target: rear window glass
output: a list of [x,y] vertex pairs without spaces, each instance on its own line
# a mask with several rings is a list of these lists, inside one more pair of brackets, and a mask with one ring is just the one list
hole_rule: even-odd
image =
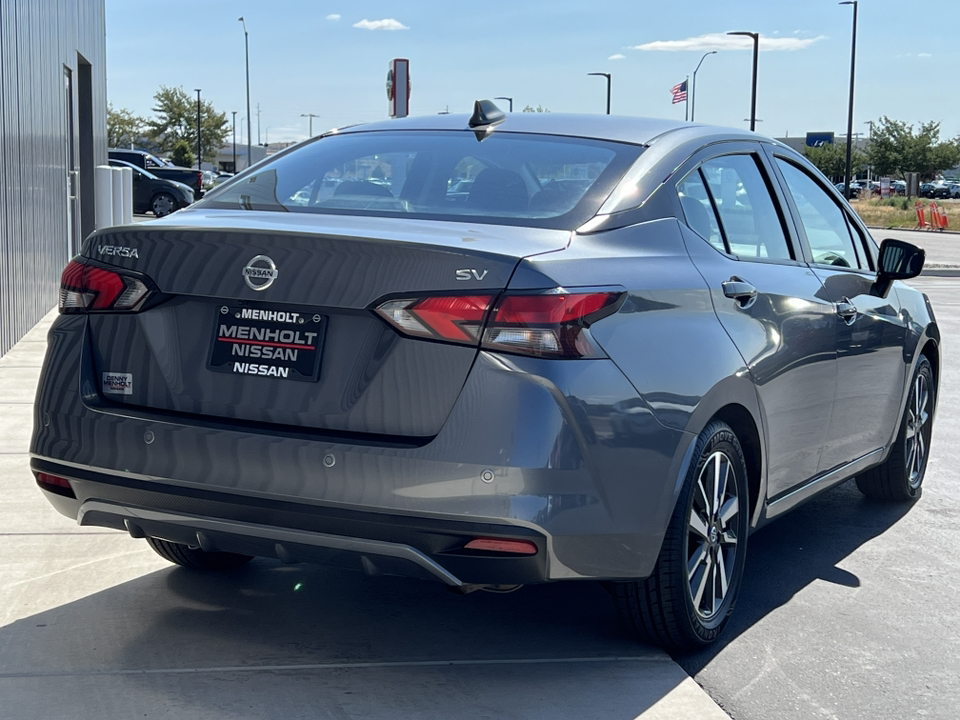
[[216,208],[463,220],[566,228],[586,220],[594,214],[616,183],[642,150],[640,146],[587,139],[495,132],[479,142],[473,131],[380,131],[332,135],[307,144],[253,169],[247,176],[209,193],[198,205]]

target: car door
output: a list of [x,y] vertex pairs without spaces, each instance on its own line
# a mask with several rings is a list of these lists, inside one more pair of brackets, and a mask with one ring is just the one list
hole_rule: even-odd
[[817,175],[789,156],[773,152],[773,157],[813,271],[823,282],[827,299],[838,307],[834,323],[837,330],[838,372],[834,408],[819,471],[826,472],[860,458],[884,446],[890,441],[897,423],[905,380],[904,347],[906,332],[895,290],[882,297],[876,294],[876,249],[865,230],[842,201],[831,192]]
[[137,167],[132,168],[133,180],[133,193],[134,207],[136,212],[141,213],[148,211],[154,182],[149,178]]
[[779,204],[775,202],[770,170],[758,143],[738,143],[715,146],[693,160],[694,167],[684,171],[676,186],[687,225],[700,237],[688,242],[691,258],[710,287],[717,316],[738,348],[754,380],[764,424],[768,498],[775,499],[817,474],[835,392],[836,368],[834,306],[825,296],[822,282],[805,263]]

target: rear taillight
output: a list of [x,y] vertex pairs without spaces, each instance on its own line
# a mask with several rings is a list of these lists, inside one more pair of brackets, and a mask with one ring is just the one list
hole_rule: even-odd
[[526,295],[505,295],[491,314],[482,337],[482,348],[526,354],[540,357],[573,358],[604,357],[603,353],[592,339],[587,328],[594,322],[616,311],[623,296],[623,292],[597,292],[577,293],[556,292],[548,294]]
[[203,182],[203,176],[202,172],[198,172],[197,174],[196,187],[197,190],[202,190]]
[[147,286],[138,278],[110,269],[85,264],[73,259],[62,272],[59,300],[60,313],[98,311],[135,311],[141,306],[149,293]]
[[68,480],[64,478],[43,472],[34,471],[37,484],[42,488],[53,493],[72,498],[76,498],[75,494]]
[[391,300],[377,307],[378,313],[405,334],[445,341],[474,345],[478,343],[485,316],[494,299],[494,295],[472,295],[468,296],[437,296]]
[[592,323],[616,311],[624,295],[622,291],[587,292],[573,293],[556,290],[548,293],[534,294],[505,294],[491,311],[495,295],[437,296],[391,300],[380,304],[375,310],[403,334],[443,341],[474,345],[480,344],[487,349],[544,357],[561,358],[604,357],[603,353],[593,341],[587,329]]

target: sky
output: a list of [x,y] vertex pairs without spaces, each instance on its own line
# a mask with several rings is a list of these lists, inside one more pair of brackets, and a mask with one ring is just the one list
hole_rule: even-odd
[[[696,77],[696,121],[739,128],[748,127],[753,40],[725,35],[731,31],[760,32],[757,132],[773,137],[798,136],[810,131],[846,134],[853,8],[830,0],[622,0],[518,0],[490,3],[412,0],[165,0],[161,5],[143,0],[106,0],[108,102],[149,117],[155,91],[162,85],[196,88],[222,112],[237,111],[238,142],[245,142],[245,67],[243,15],[249,35],[252,135],[255,143],[306,139],[312,112],[314,134],[335,127],[387,119],[386,74],[392,58],[410,59],[411,115],[471,111],[474,99],[511,96],[516,112],[528,105],[556,112],[605,113],[606,80],[586,73],[612,73],[612,114],[684,119],[685,105],[672,103],[671,88],[692,74],[706,51],[718,52],[705,58]],[[913,123],[941,120],[941,139],[960,135],[960,99],[956,87],[955,39],[960,23],[960,2],[952,0],[921,9],[901,0],[859,0],[854,133],[869,133],[867,122],[885,116]]]

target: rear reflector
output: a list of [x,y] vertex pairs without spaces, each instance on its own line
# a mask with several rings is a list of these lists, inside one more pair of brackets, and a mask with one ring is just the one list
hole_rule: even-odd
[[532,555],[537,554],[538,550],[536,545],[530,541],[487,538],[477,538],[467,543],[463,549],[491,552],[497,552],[528,555]]
[[59,312],[109,311],[135,311],[142,303],[150,292],[145,284],[137,278],[108,269],[85,264],[72,259],[62,273],[59,301]]
[[40,487],[51,492],[68,497],[74,498],[76,497],[67,479],[57,476],[42,472],[35,472],[36,480]]

